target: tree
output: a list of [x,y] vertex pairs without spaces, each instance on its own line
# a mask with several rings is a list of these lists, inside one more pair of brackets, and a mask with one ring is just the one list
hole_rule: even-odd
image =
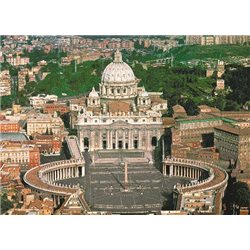
[[0,198],[1,202],[1,206],[0,208],[1,214],[2,214],[6,213],[9,209],[13,208],[13,206],[12,202],[8,200],[7,195],[5,192]]
[[198,107],[193,100],[188,98],[189,99],[181,99],[180,101],[180,105],[182,105],[186,111],[187,113],[187,115],[193,116],[191,115],[196,115],[200,112],[199,111]]
[[233,184],[233,188],[232,193],[234,198],[234,202],[240,207],[248,207],[250,203],[250,192],[249,188],[247,184],[243,182],[237,182]]

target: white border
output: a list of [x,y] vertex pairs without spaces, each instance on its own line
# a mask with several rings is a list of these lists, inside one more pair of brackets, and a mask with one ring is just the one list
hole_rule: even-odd
[[[149,1],[135,0],[93,0],[89,1],[77,0],[64,1],[52,0],[35,1],[29,0],[1,1],[0,16],[0,35],[13,34],[58,35],[65,34],[72,35],[77,34],[84,35],[129,35],[166,35],[203,34],[219,34],[250,35],[249,24],[249,0],[226,1],[212,0],[208,1],[196,0],[153,0]],[[148,249],[194,249],[198,248],[205,249],[237,249],[246,248],[248,244],[249,226],[249,216],[116,216],[0,216],[1,249],[84,249]]]

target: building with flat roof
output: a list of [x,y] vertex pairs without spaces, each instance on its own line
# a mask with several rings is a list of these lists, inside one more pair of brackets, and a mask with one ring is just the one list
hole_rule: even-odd
[[9,163],[17,163],[21,165],[21,169],[24,170],[32,168],[38,166],[40,163],[40,153],[38,147],[34,145],[23,142],[16,142],[4,141],[0,143],[0,162]]
[[35,133],[43,134],[48,133],[52,133],[56,135],[61,135],[61,136],[65,135],[65,131],[64,124],[61,118],[57,116],[56,111],[54,115],[50,114],[36,113],[32,115],[30,115],[27,119],[27,135],[31,135]]
[[234,162],[238,162],[241,171],[248,172],[250,169],[250,133],[250,128],[241,127],[239,126],[223,125],[215,128],[214,137],[214,143],[220,154],[220,158],[224,160],[233,160]]

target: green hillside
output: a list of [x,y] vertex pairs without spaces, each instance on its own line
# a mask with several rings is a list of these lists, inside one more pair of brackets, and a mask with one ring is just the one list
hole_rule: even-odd
[[237,56],[241,56],[245,57],[250,56],[250,46],[236,45],[213,45],[207,46],[195,45],[191,45],[189,46],[185,46],[173,48],[170,52],[171,53],[172,53],[176,61],[187,61],[197,59],[201,60],[205,60],[209,58],[216,59],[224,59],[230,57]]

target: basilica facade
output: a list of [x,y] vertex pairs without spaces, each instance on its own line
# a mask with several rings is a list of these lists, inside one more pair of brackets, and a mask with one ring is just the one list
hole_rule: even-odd
[[131,67],[122,60],[122,55],[120,51],[116,51],[114,57],[114,61],[107,66],[104,71],[99,86],[99,92],[94,87],[86,98],[85,105],[81,111],[79,111],[76,125],[80,147],[83,152],[86,147],[89,151],[102,150],[116,150],[120,149],[129,150],[141,150],[151,152],[158,143],[160,138],[163,133],[162,122],[162,113],[167,110],[167,101],[161,98],[162,92],[147,92],[144,87],[138,87],[139,79],[136,78]]

